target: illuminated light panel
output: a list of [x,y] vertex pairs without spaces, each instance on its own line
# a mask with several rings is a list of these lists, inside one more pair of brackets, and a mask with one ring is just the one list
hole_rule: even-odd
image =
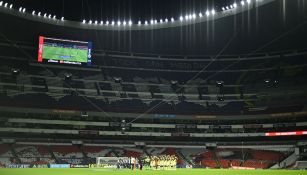
[[265,136],[273,137],[274,136],[296,136],[303,135],[307,135],[307,131],[292,131],[288,132],[269,132],[265,133]]

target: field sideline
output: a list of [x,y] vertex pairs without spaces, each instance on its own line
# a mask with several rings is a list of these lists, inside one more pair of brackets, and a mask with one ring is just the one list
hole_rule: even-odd
[[0,175],[307,175],[307,171],[291,170],[243,170],[209,169],[189,169],[167,170],[160,170],[156,171],[152,170],[145,170],[141,171],[137,170],[136,171],[128,170],[119,170],[97,169],[48,169],[30,168],[28,169],[0,169]]

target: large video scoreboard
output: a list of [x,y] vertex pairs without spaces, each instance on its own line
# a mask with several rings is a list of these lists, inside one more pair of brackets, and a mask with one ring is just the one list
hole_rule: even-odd
[[57,63],[62,64],[88,65],[91,65],[92,46],[92,42],[77,41],[61,39],[51,38],[40,36],[39,39],[38,61],[39,62]]

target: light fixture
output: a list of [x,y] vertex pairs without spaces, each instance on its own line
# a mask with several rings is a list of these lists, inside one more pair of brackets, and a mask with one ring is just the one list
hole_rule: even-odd
[[171,22],[174,22],[174,18],[171,18]]
[[64,21],[64,17],[61,17],[61,21]]
[[222,7],[222,10],[225,11],[225,7]]
[[202,17],[204,15],[201,13],[199,13],[199,17]]
[[145,25],[148,25],[148,23],[149,22],[145,21]]
[[141,21],[138,21],[138,25],[141,25]]
[[235,9],[237,7],[237,3],[234,3],[233,6]]
[[107,19],[106,24],[107,25],[109,25],[109,21]]
[[157,20],[153,21],[156,23],[154,24],[157,24]]
[[209,10],[206,11],[206,16],[209,16],[210,14]]
[[98,23],[97,19],[96,21],[95,19],[95,25],[99,24]]
[[26,8],[23,8],[22,12],[25,13],[26,12]]
[[129,27],[130,26],[132,25],[132,21],[130,19],[128,22]]
[[241,3],[242,6],[246,5],[244,4],[246,3],[242,0]]
[[227,11],[229,8],[227,5],[226,7]]
[[92,20],[89,20],[89,24],[92,24]]
[[123,21],[123,25],[125,26],[126,25],[126,21]]
[[168,18],[167,19],[166,17],[165,22],[168,22]]
[[4,5],[3,4],[3,1],[0,1],[0,6]]
[[181,20],[179,21],[183,21],[183,17],[181,15],[179,19]]
[[121,21],[118,21],[117,24],[119,27],[121,25]]
[[20,7],[19,10],[20,13],[22,11],[22,7]]
[[53,19],[56,19],[56,15],[55,16],[54,14]]
[[189,16],[187,14],[185,17],[185,20],[188,20],[189,18]]
[[251,0],[246,0],[246,1],[249,5],[251,2]]
[[84,25],[86,22],[86,20],[84,18],[82,22]]
[[160,19],[160,23],[163,23],[163,21],[164,20]]
[[43,17],[46,18],[47,14],[45,13]]
[[100,24],[101,25],[103,25],[103,21],[101,19]]
[[[41,16],[41,12],[38,12],[38,16]],[[35,11],[34,10],[34,12],[35,12]]]
[[11,10],[13,8],[13,4],[12,3],[9,7]]
[[215,9],[214,9],[211,11],[212,15],[215,15],[216,11],[215,13]]
[[230,8],[233,8],[233,5],[230,5]]
[[192,18],[195,19],[196,18],[196,14],[194,13],[193,12]]
[[9,3],[5,3],[4,6],[6,8],[8,4]]
[[112,20],[111,25],[114,26],[115,24],[114,20],[113,22]]
[[51,18],[51,14],[50,15],[49,13],[48,18]]
[[32,15],[35,15],[35,10],[33,10],[32,13]]
[[153,24],[154,22],[154,20],[150,20],[150,24]]

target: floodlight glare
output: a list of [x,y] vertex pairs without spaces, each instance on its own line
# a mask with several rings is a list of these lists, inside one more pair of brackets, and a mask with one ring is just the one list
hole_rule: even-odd
[[48,18],[51,18],[51,14],[50,15],[49,13]]
[[5,3],[4,6],[6,8],[8,4],[9,3]]
[[141,21],[138,21],[138,25],[141,25]]
[[123,25],[125,26],[126,25],[126,21],[123,21]]
[[163,21],[164,20],[160,19],[160,23],[163,23]]
[[193,20],[194,19],[196,18],[196,14],[194,13],[192,16]]
[[32,14],[33,15],[35,15],[35,11],[33,9]]
[[189,18],[189,16],[187,14],[185,17],[185,20],[188,20]]
[[237,7],[237,3],[234,3],[233,6],[235,9]]
[[233,5],[230,5],[230,8],[233,8]]
[[115,24],[114,20],[113,22],[112,20],[111,25],[114,26]]
[[[41,16],[41,12],[38,12],[38,16]],[[35,12],[35,11],[34,10],[34,12]]]
[[121,21],[118,21],[117,24],[119,27],[121,25]]
[[100,25],[103,25],[103,21],[100,21]]
[[174,22],[174,18],[171,18],[171,22]]
[[128,22],[129,27],[130,26],[132,25],[132,21],[130,19]]
[[96,21],[95,19],[95,25],[99,24],[98,23],[97,19]]
[[199,13],[199,17],[202,17],[204,15],[201,13]]
[[226,7],[227,11],[229,8],[227,5]]
[[244,6],[245,4],[245,2],[243,1],[241,1],[241,5]]
[[246,0],[246,1],[249,5],[251,2],[251,0]]
[[165,22],[168,22],[168,19],[166,17]]
[[23,11],[21,12],[25,13],[26,12],[26,8],[23,8]]
[[64,21],[64,17],[61,17],[61,21]]
[[3,1],[0,1],[0,6],[4,5],[3,4]]
[[19,10],[20,13],[22,11],[22,7],[20,7]]
[[9,7],[11,10],[13,8],[13,4],[12,3]]
[[89,20],[89,24],[92,24],[92,20]]
[[222,10],[225,11],[225,9],[226,8],[222,7]]
[[106,21],[106,25],[109,25],[109,21]]
[[53,19],[56,19],[56,15],[55,16],[54,14]]
[[214,9],[211,11],[212,15],[216,15],[214,14],[216,13]]
[[179,19],[181,20],[179,21],[183,21],[183,17],[181,15]]
[[211,15],[210,14],[209,10],[207,10],[206,13],[207,16]]
[[148,25],[148,23],[149,22],[145,21],[145,25]]
[[155,22],[152,20],[150,20],[150,23],[153,24]]

